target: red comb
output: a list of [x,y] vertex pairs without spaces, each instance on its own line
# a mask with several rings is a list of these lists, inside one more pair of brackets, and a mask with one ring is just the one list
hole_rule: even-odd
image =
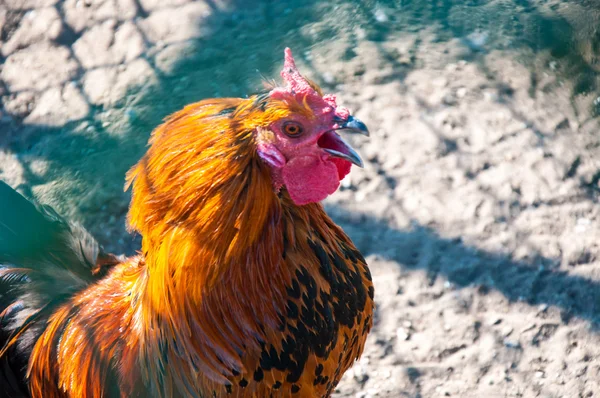
[[336,103],[336,97],[332,95],[321,96],[300,73],[297,68],[291,50],[285,47],[285,57],[284,66],[281,75],[286,84],[286,88],[276,88],[272,90],[270,94],[272,98],[283,99],[291,95],[301,102],[306,101],[312,109],[315,115],[327,114],[334,110],[337,116],[345,120],[348,116],[348,110],[342,107],[338,107]]
[[284,67],[281,72],[281,76],[287,84],[289,90],[297,94],[316,94],[315,90],[311,87],[307,80],[303,77],[297,69],[291,50],[287,47],[285,50],[285,56]]

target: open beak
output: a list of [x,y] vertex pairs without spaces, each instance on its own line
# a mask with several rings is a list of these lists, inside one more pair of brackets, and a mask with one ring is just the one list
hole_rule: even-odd
[[344,159],[362,168],[364,167],[363,161],[358,154],[341,136],[336,133],[336,130],[351,133],[359,134],[369,136],[369,132],[365,124],[359,120],[349,115],[348,119],[338,124],[339,127],[335,130],[327,131],[319,140],[318,145],[331,156]]

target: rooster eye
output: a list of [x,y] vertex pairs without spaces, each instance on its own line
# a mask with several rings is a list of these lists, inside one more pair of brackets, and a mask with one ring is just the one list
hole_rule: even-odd
[[285,134],[292,137],[296,137],[303,133],[303,129],[302,125],[296,122],[290,121],[283,123],[283,130]]

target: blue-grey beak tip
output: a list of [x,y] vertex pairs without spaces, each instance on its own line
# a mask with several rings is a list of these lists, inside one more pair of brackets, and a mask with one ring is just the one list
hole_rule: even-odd
[[347,120],[341,124],[339,130],[343,130],[346,132],[355,133],[367,136],[369,136],[369,132],[367,126],[361,121],[353,116],[349,116]]

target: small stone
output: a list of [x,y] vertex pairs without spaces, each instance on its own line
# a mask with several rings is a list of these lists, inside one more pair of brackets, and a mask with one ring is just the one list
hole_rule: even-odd
[[377,22],[384,23],[388,21],[389,19],[385,11],[381,8],[377,8],[375,11],[374,16]]
[[456,105],[457,101],[457,99],[453,94],[449,93],[443,96],[443,103],[450,106]]
[[50,165],[48,161],[44,159],[34,159],[29,162],[29,169],[34,175],[38,177],[43,178],[50,168]]
[[409,339],[410,337],[410,333],[406,328],[402,327],[401,327],[397,329],[396,334],[397,338],[401,341],[405,341]]
[[326,72],[322,74],[323,81],[327,84],[332,85],[336,83],[336,79],[334,75],[330,72]]
[[489,34],[486,32],[477,31],[467,36],[463,41],[472,51],[483,51],[488,39]]
[[342,189],[348,189],[352,187],[352,183],[351,178],[349,173],[348,175],[344,177],[340,184]]
[[484,99],[489,102],[494,102],[498,100],[498,95],[496,92],[487,90],[483,92]]
[[367,372],[367,368],[359,363],[353,367],[353,375],[355,380],[359,383],[364,384],[369,378],[369,376]]
[[578,218],[576,222],[575,231],[577,233],[585,233],[588,229],[591,222],[589,219],[585,218]]
[[563,118],[561,121],[556,124],[555,129],[556,130],[566,129],[570,128],[570,122],[568,118]]
[[366,193],[362,190],[360,190],[356,192],[355,196],[355,200],[358,202],[363,202],[366,198]]
[[457,64],[453,63],[450,63],[445,66],[445,71],[450,72],[450,73],[454,72],[458,69]]
[[503,337],[507,337],[511,335],[514,330],[514,328],[510,326],[506,326],[501,330],[501,334]]
[[505,347],[515,349],[517,349],[521,347],[520,342],[517,340],[504,339],[503,344],[504,342]]
[[456,96],[459,98],[464,98],[467,93],[467,89],[465,87],[461,87],[456,90]]
[[536,371],[535,373],[535,377],[539,379],[539,378],[543,378],[545,374],[543,371]]

